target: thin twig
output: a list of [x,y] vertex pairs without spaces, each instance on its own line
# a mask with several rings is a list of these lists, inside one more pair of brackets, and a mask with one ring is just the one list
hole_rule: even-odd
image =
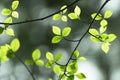
[[30,74],[33,80],[36,80],[33,74],[29,68],[27,66],[22,60],[23,59],[19,58],[20,57],[16,54],[14,54],[17,59],[22,63]]
[[67,67],[73,56],[75,51],[78,47],[80,44],[82,40],[89,31],[89,30],[92,26],[93,22],[94,24],[95,19],[99,14],[104,7],[108,2],[109,1],[111,0],[106,0],[98,10],[97,13],[89,25],[88,28],[81,38],[80,38],[78,42],[71,55],[67,63],[66,62],[66,66],[64,72],[64,73],[61,77],[62,79],[63,75],[65,75],[67,68]]
[[8,23],[0,22],[0,24],[9,25],[13,25],[26,23],[34,22],[44,20],[51,17],[56,14],[61,12],[66,9],[72,6],[80,0],[76,0],[63,9],[55,12],[49,15],[42,18],[33,19],[29,20],[23,21],[12,23]]

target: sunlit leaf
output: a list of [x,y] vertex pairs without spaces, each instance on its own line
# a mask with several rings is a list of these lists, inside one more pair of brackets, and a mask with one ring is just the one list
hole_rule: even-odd
[[56,61],[58,61],[62,58],[62,54],[57,54],[55,58]]
[[117,38],[118,37],[114,34],[109,34],[107,39],[106,40],[107,42],[111,42]]
[[60,66],[56,65],[54,65],[53,69],[54,73],[59,74],[60,74],[61,70],[60,71]]
[[77,59],[79,55],[80,54],[78,50],[76,50],[74,51],[74,55]]
[[[92,19],[96,18],[94,19],[97,20],[101,20],[102,19],[102,15],[100,14],[98,14],[98,16],[97,13],[94,13],[91,15]],[[97,17],[95,18],[95,17],[97,14]]]
[[35,61],[35,64],[38,66],[43,66],[44,65],[44,61],[42,60],[39,60]]
[[101,26],[107,26],[108,24],[108,23],[104,18],[100,23]]
[[74,76],[69,76],[71,77],[67,77],[67,80],[74,80]]
[[11,10],[6,8],[5,8],[2,10],[2,14],[5,15],[10,15],[11,14]]
[[81,12],[81,10],[77,5],[74,10],[74,13],[79,16]]
[[90,36],[90,39],[94,42],[101,42],[99,39],[93,36]]
[[107,26],[102,26],[98,29],[100,30],[100,34],[104,33],[107,29]]
[[62,6],[60,10],[63,10],[62,12],[62,14],[65,14],[67,11],[67,9],[64,10],[63,9],[67,7],[67,5],[63,5],[65,6]]
[[62,21],[67,22],[67,17],[64,15],[61,17]]
[[12,14],[13,17],[15,18],[19,18],[19,13],[17,11],[13,11]]
[[34,61],[38,60],[40,58],[41,54],[40,50],[39,49],[35,49],[32,53],[32,57]]
[[102,50],[106,53],[108,53],[109,49],[109,45],[111,45],[107,42],[108,43],[103,43],[101,47]]
[[14,30],[10,28],[7,28],[6,30],[6,34],[8,34],[10,36],[14,36]]
[[34,63],[34,61],[32,60],[25,60],[25,64],[28,65],[33,65]]
[[74,13],[69,13],[68,16],[70,19],[79,19],[78,15]]
[[85,61],[87,59],[84,57],[79,57],[78,59],[81,61]]
[[113,12],[111,10],[107,10],[104,15],[104,18],[110,18],[111,17]]
[[60,36],[54,36],[52,39],[52,43],[59,43],[61,41],[62,37]]
[[20,47],[20,42],[18,38],[14,38],[16,39],[13,39],[10,45],[13,52],[16,52]]
[[54,62],[52,61],[48,61],[50,62],[47,62],[45,66],[47,67],[45,68],[51,68],[53,66]]
[[53,16],[53,20],[60,20],[61,16],[61,14],[56,14]]
[[12,23],[12,17],[7,17],[9,18],[6,18],[4,22],[7,23]]
[[76,74],[77,78],[81,79],[85,79],[87,77],[82,73],[78,73]]
[[51,78],[47,79],[50,80],[54,80]]
[[105,41],[106,41],[107,38],[108,40],[108,35],[104,33],[104,34],[101,35],[102,40]]
[[54,60],[53,55],[51,52],[47,52],[46,54],[46,58],[50,61],[53,61]]
[[65,27],[62,32],[62,36],[65,37],[69,35],[71,31],[71,28],[69,27]]
[[18,7],[19,4],[19,1],[16,0],[12,2],[12,7],[11,5],[13,11],[14,10]]
[[99,34],[97,30],[95,29],[89,29],[89,33],[95,36],[98,36]]
[[52,26],[52,30],[54,34],[59,35],[61,35],[61,29],[57,26]]

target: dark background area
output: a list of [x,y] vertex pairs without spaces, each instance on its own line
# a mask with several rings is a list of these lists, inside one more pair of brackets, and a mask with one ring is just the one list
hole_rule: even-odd
[[[54,35],[52,32],[52,25],[54,25],[58,26],[62,29],[67,26],[69,26],[72,28],[72,32],[68,38],[73,39],[79,39],[86,30],[88,26],[89,25],[81,22],[82,21],[74,20],[70,20],[68,17],[68,22],[57,21],[53,21],[51,16],[50,18],[40,21],[22,24],[10,26],[10,27],[14,29],[16,37],[18,37],[21,43],[21,47],[19,51],[17,53],[23,60],[27,59],[31,59],[31,54],[33,50],[37,48],[41,50],[42,58],[42,59],[46,61],[45,56],[46,52],[49,51],[53,52],[54,54],[61,53],[64,55],[62,60],[61,62],[63,65],[70,55],[76,44],[71,42],[68,42],[64,40],[61,43],[57,44],[53,44],[51,43],[51,39]],[[105,10],[109,9],[113,10],[113,15],[108,21],[109,23],[107,33],[114,33],[117,35],[117,39],[113,42],[111,43],[110,50],[108,54],[104,54],[100,47],[101,43],[96,43],[92,42],[89,38],[89,34],[83,39],[78,49],[80,52],[81,56],[85,56],[87,59],[87,61],[79,63],[79,71],[85,73],[87,77],[87,79],[85,80],[116,80],[120,78],[120,50],[120,41],[119,43],[120,37],[119,38],[120,32],[120,12],[119,5],[120,1],[118,0],[111,0],[105,7],[102,11],[102,15],[105,11]],[[32,19],[40,18],[48,15],[54,12],[59,10],[61,6],[70,4],[74,0],[20,0],[20,4],[17,10],[18,11],[20,15],[19,20],[15,19],[14,22],[22,21]],[[32,80],[31,76],[29,74],[23,65],[16,59],[13,59],[5,63],[0,66],[0,80]],[[98,10],[98,9],[105,0],[81,0],[76,4],[82,9],[81,18],[82,19],[88,22],[92,20],[91,19],[90,15]],[[49,77],[53,78],[53,80],[57,80],[57,76],[53,73],[51,69],[47,69],[43,67],[34,67],[30,66],[31,70],[32,68],[34,73],[36,77],[36,80],[48,80]],[[2,45],[6,43],[9,43],[12,39],[13,38],[6,36],[8,35],[2,34],[4,35],[0,35],[0,45]],[[0,0],[0,11],[5,7],[10,7],[12,0]],[[67,13],[72,12],[75,7],[75,5],[74,5],[69,8]],[[0,22],[4,21],[5,17],[0,14]],[[97,29],[99,28],[98,23],[96,23],[92,26]]]

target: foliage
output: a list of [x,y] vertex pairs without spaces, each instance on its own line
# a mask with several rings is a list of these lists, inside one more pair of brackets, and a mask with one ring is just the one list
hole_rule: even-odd
[[[108,34],[106,32],[108,27],[108,23],[107,19],[108,19],[112,16],[112,12],[111,10],[107,10],[104,14],[99,13],[101,12],[96,12],[90,15],[93,21],[93,22],[91,22],[89,27],[83,35],[79,40],[73,40],[65,39],[70,35],[72,28],[67,26],[62,29],[60,27],[53,25],[52,27],[52,31],[54,35],[51,40],[51,43],[54,44],[60,43],[60,41],[62,41],[64,39],[71,42],[78,42],[78,46],[76,46],[71,54],[69,59],[66,64],[59,64],[59,61],[61,61],[63,57],[63,54],[57,54],[55,55],[51,52],[46,52],[46,56],[47,62],[41,59],[41,52],[39,49],[35,49],[32,53],[31,57],[33,58],[31,59],[27,59],[26,58],[25,63],[21,60],[21,58],[16,55],[18,54],[14,54],[19,50],[20,46],[20,41],[18,38],[14,38],[11,42],[10,44],[7,44],[0,46],[0,61],[3,63],[15,57],[19,59],[21,62],[27,69],[31,76],[32,76],[33,80],[35,80],[35,79],[33,75],[29,69],[25,66],[31,65],[33,66],[35,65],[39,67],[44,66],[45,63],[45,67],[49,69],[52,69],[55,74],[59,76],[60,80],[74,80],[75,76],[76,77],[80,80],[85,80],[87,76],[82,72],[78,72],[78,62],[81,61],[85,61],[86,59],[85,57],[81,56],[79,50],[77,50],[78,47],[81,41],[88,32],[90,34],[90,38],[93,42],[102,43],[101,48],[103,52],[108,53],[110,45],[110,43],[114,41],[117,37],[116,35],[112,33]],[[19,19],[19,14],[17,11],[17,9],[19,5],[19,1],[17,0],[13,0],[12,4],[10,7],[12,8],[6,8],[2,9],[1,15],[2,14],[7,17],[6,18],[4,22],[4,26],[0,26],[0,34],[4,34],[4,30],[9,36],[15,36],[14,30],[8,26],[10,25],[14,25],[13,20],[13,18]],[[81,20],[80,16],[82,11],[80,7],[76,5],[74,9],[74,12],[67,13],[68,9],[68,7],[67,5],[63,5],[57,13],[55,13],[49,17],[54,16],[52,17],[53,21],[63,20],[61,21],[66,22],[67,22],[68,18],[71,20]],[[98,21],[100,26],[98,30],[94,28],[91,28],[91,27],[94,21]],[[105,6],[103,5],[100,7],[102,8]],[[52,78],[47,79],[50,80],[52,80]],[[106,1],[104,4],[108,2],[107,0]],[[48,18],[48,17],[45,17],[45,19]],[[76,1],[77,3],[77,0]]]

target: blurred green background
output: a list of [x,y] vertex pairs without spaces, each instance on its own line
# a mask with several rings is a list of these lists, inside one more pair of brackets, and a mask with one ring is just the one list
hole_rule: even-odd
[[[102,11],[102,13],[109,9],[113,11],[113,16],[108,20],[109,24],[108,28],[107,33],[114,33],[117,35],[117,39],[113,42],[111,43],[110,50],[107,55],[100,49],[100,43],[96,43],[92,42],[89,38],[89,34],[85,36],[80,45],[78,49],[80,52],[81,56],[85,56],[87,59],[87,61],[79,63],[79,71],[85,73],[87,77],[87,79],[85,80],[118,80],[120,77],[120,41],[119,43],[120,37],[119,38],[120,32],[120,10],[119,6],[120,2],[119,0],[111,0],[105,7]],[[9,26],[14,29],[16,37],[18,37],[21,43],[21,47],[19,51],[17,53],[23,60],[27,59],[31,59],[31,54],[33,50],[37,48],[41,50],[42,55],[42,59],[46,61],[45,56],[46,52],[49,51],[53,52],[54,54],[61,53],[64,55],[62,60],[61,63],[63,64],[66,62],[70,55],[76,44],[77,43],[68,42],[64,40],[61,43],[57,44],[51,44],[51,40],[52,36],[54,36],[51,29],[52,25],[55,25],[61,27],[61,29],[67,26],[69,26],[72,28],[72,32],[70,36],[68,37],[71,39],[79,39],[86,30],[88,26],[88,25],[76,20],[72,20],[68,19],[68,22],[57,21],[53,21],[51,16],[50,18],[40,21],[17,25]],[[46,16],[60,9],[61,6],[70,4],[74,0],[19,0],[20,2],[19,8],[16,10],[18,11],[20,15],[20,19],[13,21],[15,22],[39,18]],[[29,74],[24,66],[15,58],[5,63],[0,65],[0,80],[32,80],[31,76]],[[84,20],[88,22],[92,20],[91,19],[90,15],[98,10],[98,9],[105,0],[81,0],[76,4],[82,9],[81,18]],[[34,75],[35,73],[36,80],[48,80],[49,77],[53,78],[53,80],[57,80],[57,76],[53,73],[51,69],[47,69],[43,67],[30,66],[30,67],[33,71]],[[3,45],[10,42],[13,38],[10,37],[5,34],[1,34],[3,35],[0,35],[0,45]],[[0,0],[0,11],[5,7],[10,7],[12,0]],[[73,11],[75,4],[68,9],[68,13]],[[3,22],[5,18],[4,16],[0,14],[0,22]],[[96,28],[96,29],[100,27],[96,24],[92,26]]]

